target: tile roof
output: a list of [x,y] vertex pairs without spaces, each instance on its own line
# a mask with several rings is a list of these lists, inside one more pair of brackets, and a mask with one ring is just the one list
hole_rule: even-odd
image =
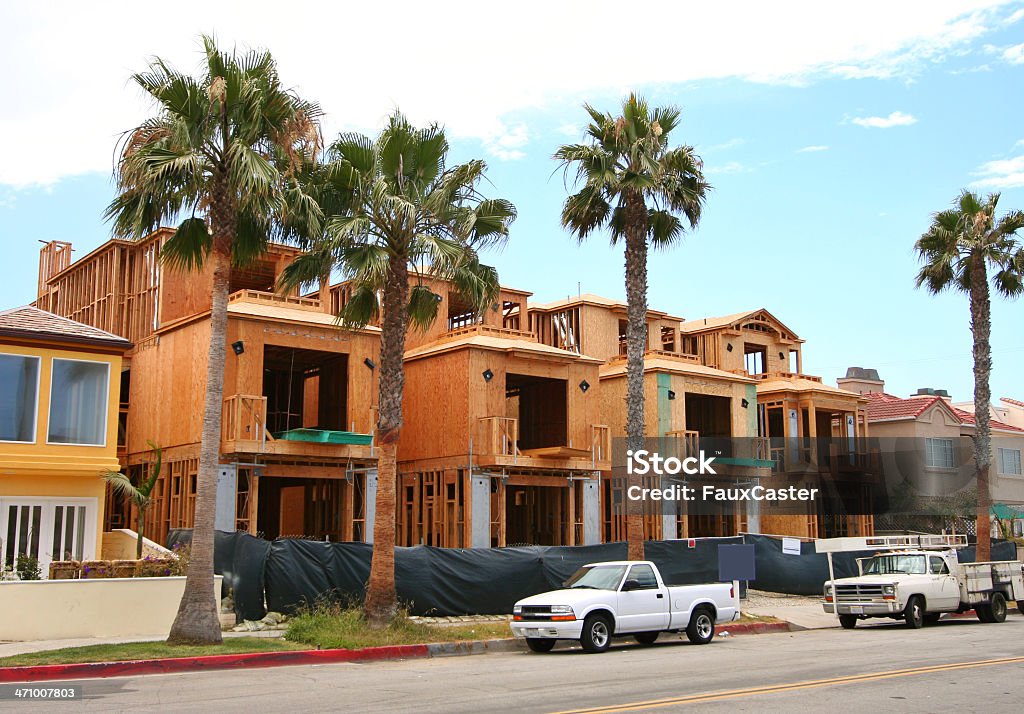
[[890,394],[879,392],[869,392],[862,395],[869,399],[867,411],[869,421],[876,421],[905,418],[915,418],[921,415],[937,401],[943,401],[941,397],[935,396],[927,396],[904,399]]
[[1007,397],[1001,397],[1000,400],[1001,401],[1008,403],[1012,405],[1020,407],[1024,407],[1024,402],[1014,399]]
[[0,311],[0,336],[42,339],[65,342],[92,344],[127,348],[132,345],[128,340],[106,331],[30,306],[24,306]]
[[[960,419],[963,424],[971,426],[976,426],[976,418],[974,413],[953,407],[953,410]],[[990,418],[990,429],[996,429],[1010,431],[1020,432],[1024,433],[1024,429],[1019,428],[1005,423],[995,419]]]
[[[867,410],[869,422],[917,418],[937,402],[940,402],[952,412],[962,425],[975,426],[975,414],[950,405],[940,396],[923,395],[901,398],[890,394],[878,392],[870,392],[863,395],[869,399]],[[992,429],[1019,432],[1024,433],[1024,430],[991,418],[990,423]]]

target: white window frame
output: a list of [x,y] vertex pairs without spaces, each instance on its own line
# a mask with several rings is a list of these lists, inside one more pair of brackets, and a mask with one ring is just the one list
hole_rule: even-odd
[[[997,447],[998,464],[999,474],[1009,476],[1022,476],[1022,465],[1021,450],[1007,447]],[[1009,453],[1016,453],[1017,471],[1008,471],[1004,470],[1004,459],[1003,454],[1004,452]]]
[[[41,506],[38,562],[42,579],[48,579],[49,567],[53,560],[53,531],[56,506],[85,506],[85,516],[82,533],[82,561],[94,560],[96,556],[96,544],[98,513],[98,498],[62,497],[38,497],[30,496],[9,498],[0,496],[0,539],[6,539],[7,535],[8,516],[10,507]],[[0,562],[6,568],[14,568],[16,563],[3,563],[7,545],[5,541],[3,550],[0,550]]]
[[[48,406],[48,415],[46,445],[82,447],[106,448],[109,430],[108,426],[109,408],[111,384],[111,364],[103,361],[78,359],[59,357],[53,357],[50,373],[50,398]],[[54,364],[59,361],[68,362],[77,362],[102,365],[106,368],[106,384],[105,397],[103,401],[103,415],[101,420],[103,440],[99,444],[59,442],[50,441],[50,424],[52,420]]]
[[32,441],[24,441],[0,439],[0,443],[27,444],[35,444],[38,440],[38,423],[42,367],[42,359],[40,356],[9,352],[0,352],[0,355],[19,357],[27,359],[33,359],[37,362],[36,382],[32,428]]
[[[926,437],[925,442],[925,462],[926,468],[932,469],[951,470],[956,469],[956,461],[955,440],[951,438],[933,437]],[[948,452],[950,456],[950,465],[932,464],[931,452],[941,441],[943,448],[945,452],[945,444],[949,446]]]

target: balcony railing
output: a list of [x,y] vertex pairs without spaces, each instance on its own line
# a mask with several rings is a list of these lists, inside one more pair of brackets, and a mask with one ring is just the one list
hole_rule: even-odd
[[267,398],[263,396],[245,395],[233,395],[224,399],[224,403],[222,415],[222,432],[224,441],[273,441],[274,437],[266,429]]
[[[478,419],[477,433],[474,442],[474,449],[478,455],[496,457],[511,457],[515,460],[524,457],[519,447],[519,419],[510,417],[491,416]],[[592,425],[590,442],[588,450],[594,463],[611,460],[611,433],[608,425]],[[572,458],[579,458],[579,446],[575,454]]]
[[316,311],[321,311],[321,301],[317,298],[292,295],[283,295],[271,292],[251,290],[241,290],[233,293],[229,296],[229,302],[242,302],[286,305]]
[[800,379],[820,383],[822,383],[822,377],[787,371],[774,371],[758,373],[751,373],[744,369],[728,370],[732,373],[744,376],[751,379],[764,381],[778,379]]
[[609,461],[611,458],[611,436],[610,427],[606,425],[592,425],[592,432],[591,453],[593,462],[604,461]]
[[699,451],[699,432],[695,430],[677,430],[665,432],[665,438],[668,442],[667,447],[669,454],[680,459],[698,455]]
[[448,331],[441,336],[441,339],[453,339],[466,336],[476,335],[536,341],[536,335],[532,332],[503,328],[481,324],[474,324]]
[[518,457],[520,453],[518,447],[518,418],[492,416],[479,419],[479,426],[477,442],[480,453],[496,456],[507,456]]
[[[666,351],[667,350],[646,350],[644,354],[644,358],[651,357],[657,357],[697,364],[701,364],[699,358],[695,355],[687,353]],[[625,343],[620,343],[620,352],[609,361],[612,364],[617,364],[624,363],[627,358],[625,347]]]

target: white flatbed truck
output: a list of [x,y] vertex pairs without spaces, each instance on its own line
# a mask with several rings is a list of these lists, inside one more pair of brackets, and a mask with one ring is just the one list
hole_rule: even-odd
[[[1016,601],[1020,610],[1024,604],[1024,565],[1019,561],[1003,561],[968,563],[959,562],[957,550],[967,545],[966,536],[933,535],[832,538],[816,540],[816,551],[828,555],[830,578],[824,585],[824,611],[836,614],[842,627],[851,630],[862,619],[883,617],[904,621],[907,627],[915,629],[936,622],[943,613],[960,613],[973,609],[981,622],[1003,622],[1006,618],[1008,601]],[[834,552],[876,550],[875,556],[857,559],[859,576],[835,579],[832,558]]]

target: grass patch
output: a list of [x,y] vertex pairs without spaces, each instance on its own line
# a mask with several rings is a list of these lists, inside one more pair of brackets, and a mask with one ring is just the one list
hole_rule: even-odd
[[383,629],[373,629],[369,627],[360,609],[332,604],[323,604],[300,613],[290,621],[286,637],[290,641],[325,649],[355,649],[367,647],[461,641],[498,639],[512,637],[508,622],[492,623],[479,623],[451,626],[431,625],[411,620],[402,611]]
[[268,652],[307,649],[302,646],[276,638],[226,638],[222,645],[196,646],[170,646],[163,642],[146,642],[94,645],[22,654],[0,659],[0,667],[105,662],[187,657],[211,655]]

